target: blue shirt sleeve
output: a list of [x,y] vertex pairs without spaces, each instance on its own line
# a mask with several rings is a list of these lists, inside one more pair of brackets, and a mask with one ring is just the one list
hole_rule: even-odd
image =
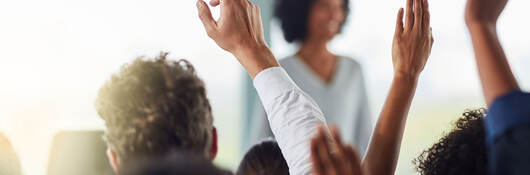
[[485,120],[486,131],[487,135],[487,144],[490,145],[494,143],[498,137],[502,136],[506,132],[510,130],[519,126],[526,125],[530,124],[530,94],[524,92],[518,91],[514,91],[495,100],[488,111],[488,114]]
[[490,174],[495,175],[499,175],[530,174],[530,94],[519,91],[513,91],[504,96],[497,99],[492,105],[485,120],[486,134],[486,140],[488,148],[488,165],[490,170]]

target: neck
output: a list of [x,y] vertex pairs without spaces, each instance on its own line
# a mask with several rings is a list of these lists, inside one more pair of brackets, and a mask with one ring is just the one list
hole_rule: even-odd
[[336,67],[337,61],[337,57],[333,54],[327,49],[327,41],[316,42],[313,40],[306,40],[302,45],[297,55],[302,59],[302,61],[306,63],[308,67],[312,69],[324,82],[329,83],[331,80]]
[[327,41],[318,40],[312,39],[308,39],[307,41],[303,42],[297,54],[298,55],[303,59],[307,61],[311,61],[315,59],[316,57],[318,61],[332,60],[335,56],[328,50],[327,45]]

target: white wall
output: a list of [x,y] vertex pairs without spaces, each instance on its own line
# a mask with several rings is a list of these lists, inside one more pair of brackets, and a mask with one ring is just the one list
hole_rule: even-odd
[[16,1],[0,1],[0,132],[5,132],[10,137],[20,156],[26,173],[30,175],[38,175],[45,174],[51,138],[55,132],[61,129],[101,129],[105,126],[98,117],[93,104],[99,88],[105,81],[125,63],[129,62],[138,56],[153,56],[162,51],[170,51],[172,59],[185,58],[192,62],[207,85],[220,137],[220,154],[217,162],[224,166],[233,167],[237,164],[239,132],[238,128],[241,114],[240,104],[242,98],[241,92],[242,71],[239,65],[231,55],[221,50],[206,35],[197,15],[195,1],[189,0],[157,0],[153,1],[141,0],[93,0],[89,1],[75,0],[18,0]]

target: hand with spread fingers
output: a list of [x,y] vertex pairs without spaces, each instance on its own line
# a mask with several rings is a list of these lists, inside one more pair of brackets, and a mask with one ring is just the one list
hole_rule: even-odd
[[430,55],[432,46],[434,42],[432,35],[432,30],[430,26],[430,14],[427,0],[407,0],[407,10],[405,20],[405,24],[403,24],[403,19],[404,11],[401,7],[399,11],[396,24],[395,37],[394,35],[392,54],[395,74],[400,75],[400,74],[417,76],[424,68],[428,58]]
[[232,53],[245,68],[252,78],[262,70],[271,67],[279,66],[276,60],[265,43],[259,7],[246,0],[211,0],[209,5],[216,6],[220,6],[221,12],[219,20],[217,21],[213,19],[209,6],[202,0],[198,0],[197,5],[199,16],[209,37],[215,41],[217,45],[227,51]]
[[326,130],[321,126],[317,135],[312,139],[311,144],[311,157],[313,165],[313,173],[317,175],[362,175],[361,162],[359,156],[353,148],[353,147],[348,145],[344,145],[338,132],[336,128],[331,129],[332,140],[328,138]]

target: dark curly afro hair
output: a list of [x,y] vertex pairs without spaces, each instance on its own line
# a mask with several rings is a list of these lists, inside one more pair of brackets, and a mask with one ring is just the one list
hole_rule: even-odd
[[[275,16],[279,21],[286,41],[290,43],[295,42],[302,42],[307,38],[308,19],[312,6],[317,0],[276,0],[275,7]],[[344,0],[344,6],[345,18],[344,20],[345,22],[350,12],[349,3],[350,0]]]
[[442,138],[430,148],[426,150],[417,158],[413,162],[417,167],[415,169],[423,175],[484,175],[488,174],[487,169],[487,160],[485,138],[485,130],[483,120],[487,111],[486,109],[478,109],[464,112],[462,117],[457,121],[454,129]]

